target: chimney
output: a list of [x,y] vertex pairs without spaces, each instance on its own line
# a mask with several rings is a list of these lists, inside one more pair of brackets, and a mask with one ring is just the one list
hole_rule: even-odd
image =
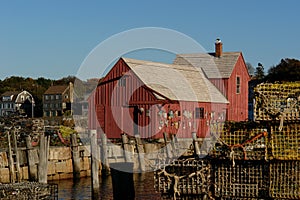
[[217,57],[221,57],[222,55],[222,43],[220,39],[218,38],[217,37],[215,44],[215,56]]

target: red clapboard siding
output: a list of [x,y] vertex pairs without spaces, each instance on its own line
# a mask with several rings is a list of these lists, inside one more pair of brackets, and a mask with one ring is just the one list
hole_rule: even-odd
[[[153,91],[143,85],[141,81],[130,69],[124,61],[120,59],[102,80],[96,89],[95,98],[96,109],[98,124],[107,135],[108,138],[120,138],[121,134],[125,133],[132,136],[136,130],[142,138],[162,138],[164,132],[171,134],[175,134],[181,138],[191,138],[192,132],[196,132],[199,137],[205,137],[209,130],[209,125],[218,121],[224,121],[227,104],[213,104],[209,102],[203,103],[204,102],[170,101],[157,99]],[[199,119],[195,119],[195,109],[199,107],[204,108],[203,118]],[[135,119],[137,119],[137,129],[135,129]],[[125,78],[125,82],[122,83],[121,78]]]

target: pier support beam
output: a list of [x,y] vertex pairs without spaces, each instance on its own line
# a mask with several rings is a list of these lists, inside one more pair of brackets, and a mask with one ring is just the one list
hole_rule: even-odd
[[38,180],[37,175],[37,166],[36,164],[37,162],[35,158],[36,158],[34,154],[35,154],[32,145],[32,141],[30,136],[26,136],[26,144],[27,152],[28,164],[28,168],[29,180],[34,182]]
[[80,156],[78,144],[77,140],[77,136],[76,134],[72,134],[71,137],[71,149],[72,157],[73,173],[73,179],[76,180],[80,179]]
[[92,199],[99,199],[100,195],[99,174],[99,160],[100,158],[99,153],[100,155],[99,148],[97,142],[97,131],[95,130],[90,130],[90,134],[91,144],[90,146],[91,150],[91,164],[92,188]]

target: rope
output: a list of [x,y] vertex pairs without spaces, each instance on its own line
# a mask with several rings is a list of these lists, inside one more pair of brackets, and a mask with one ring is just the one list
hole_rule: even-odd
[[270,102],[270,98],[269,98],[261,92],[259,91],[256,92],[262,97],[263,106],[267,113],[271,114],[269,115],[277,116],[277,114],[280,119],[280,124],[278,130],[281,131],[283,127],[284,121],[284,117],[285,119],[286,114],[290,113],[294,108],[295,110],[296,104],[297,106],[297,101],[293,102],[289,107],[290,108],[284,108],[282,112],[280,108],[275,108]]
[[[229,156],[233,162],[233,166],[235,166],[234,153],[234,148],[242,148],[244,156],[244,160],[247,160],[247,153],[245,147],[245,145],[253,142],[256,140],[257,140],[262,137],[265,137],[269,134],[265,131],[261,133],[248,140],[247,140],[244,142],[240,144],[228,145],[230,144],[228,144],[219,137],[216,137],[218,141],[226,146],[230,149],[230,153]],[[215,136],[213,132],[212,134]]]
[[[161,175],[162,173],[166,178],[167,176],[167,181],[170,182],[171,182],[173,178],[174,182],[173,187],[173,196],[174,200],[176,200],[176,197],[181,195],[179,190],[178,189],[178,184],[181,179],[186,178],[192,178],[192,177],[200,175],[201,179],[201,182],[204,184],[206,182],[204,172],[205,171],[209,170],[209,167],[205,167],[195,172],[193,172],[188,175],[179,176],[175,174],[171,174],[166,171],[164,166],[164,168],[161,171],[157,173],[157,175]],[[184,164],[186,161],[185,159]]]

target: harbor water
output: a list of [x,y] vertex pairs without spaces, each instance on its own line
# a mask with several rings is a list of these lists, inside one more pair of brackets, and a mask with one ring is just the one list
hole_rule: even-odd
[[[85,200],[92,199],[91,192],[91,178],[82,178],[77,181],[73,181],[73,179],[54,181],[48,183],[54,183],[58,184],[58,194],[59,200]],[[155,191],[154,186],[153,173],[149,173],[139,174],[134,174],[135,199],[137,200],[156,199],[160,199],[160,194]],[[100,183],[100,200],[113,200],[113,189],[111,176],[107,176],[109,177],[104,177],[99,179]],[[127,183],[122,183],[125,184]]]

